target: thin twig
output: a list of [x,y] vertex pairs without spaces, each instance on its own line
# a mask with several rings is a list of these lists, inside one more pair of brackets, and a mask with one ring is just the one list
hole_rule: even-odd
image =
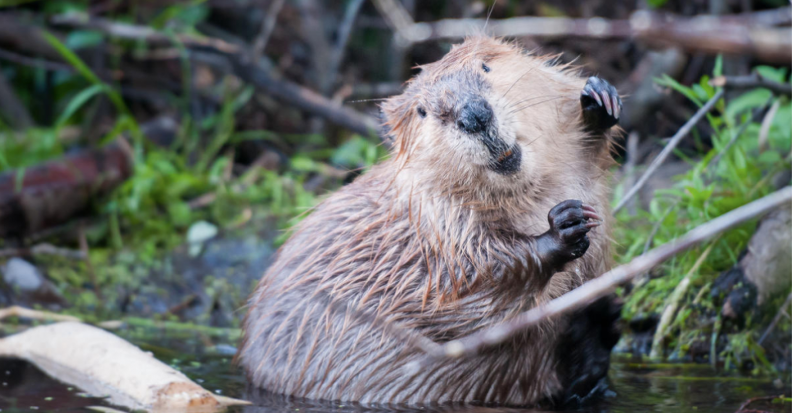
[[717,237],[699,257],[694,264],[675,288],[668,299],[668,305],[665,306],[653,338],[650,354],[650,358],[657,358],[661,356],[663,352],[663,341],[666,335],[666,332],[676,313],[680,302],[686,292],[691,280],[692,275],[696,272],[706,259],[717,242]]
[[365,0],[350,0],[345,11],[344,17],[337,34],[337,40],[329,60],[329,66],[326,78],[326,84],[322,86],[323,93],[328,94],[336,79],[339,68],[344,56],[354,23],[361,7]]
[[740,207],[695,228],[677,240],[663,245],[639,257],[624,265],[619,266],[567,293],[546,303],[520,314],[508,321],[465,337],[445,343],[439,352],[430,353],[420,360],[413,362],[407,367],[407,371],[416,372],[438,361],[474,355],[482,348],[499,344],[541,321],[579,309],[592,302],[611,293],[614,289],[635,277],[646,272],[680,252],[735,226],[765,213],[781,205],[792,201],[792,185],[767,196]]
[[780,397],[781,396],[763,396],[759,397],[755,397],[751,398],[746,401],[740,406],[736,412],[739,413],[746,412],[748,411],[745,411],[749,405],[757,401],[769,400],[773,400]]
[[757,71],[750,75],[742,76],[721,76],[713,78],[709,83],[713,86],[720,87],[726,87],[732,89],[744,89],[765,88],[777,95],[784,95],[788,96],[792,95],[792,84],[786,83],[782,83],[767,79],[759,74]]
[[650,177],[672,152],[680,142],[690,131],[700,119],[704,117],[723,95],[725,92],[721,89],[702,107],[697,111],[695,115],[688,120],[669,141],[665,148],[661,152],[652,162],[644,173],[637,182],[620,201],[614,209],[613,214],[617,213],[621,208],[625,206],[630,199],[640,190]]
[[258,62],[261,58],[263,54],[272,32],[274,30],[277,20],[277,18],[284,4],[285,0],[273,0],[262,23],[262,27],[260,33],[256,38],[252,48],[252,55],[254,62]]
[[792,301],[792,293],[791,291],[784,303],[781,306],[775,316],[758,341],[758,343],[760,346],[779,321],[781,317],[784,313],[786,309]]
[[407,10],[396,0],[374,0],[374,3],[380,14],[385,20],[389,26],[406,40],[411,40],[411,38],[407,37],[415,25],[414,21]]
[[736,142],[740,136],[744,133],[748,126],[757,120],[758,118],[774,98],[772,97],[763,105],[755,109],[751,114],[751,115],[730,138],[729,142],[724,147],[711,161],[706,164],[704,168],[710,165],[717,165],[720,160]]

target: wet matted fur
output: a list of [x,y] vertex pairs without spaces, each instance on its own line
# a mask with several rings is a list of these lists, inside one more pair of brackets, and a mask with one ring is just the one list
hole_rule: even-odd
[[[407,86],[404,94],[391,98],[382,106],[394,147],[392,156],[327,198],[298,225],[251,297],[238,359],[253,385],[278,393],[316,399],[392,403],[469,402],[526,405],[557,395],[562,388],[559,372],[558,339],[567,321],[547,322],[477,356],[446,363],[412,374],[402,368],[423,354],[412,341],[393,333],[407,331],[440,344],[487,328],[570,290],[609,269],[608,169],[612,163],[610,137],[588,137],[582,124],[580,93],[586,81],[574,68],[555,64],[552,57],[532,55],[513,44],[487,37],[474,37],[453,48],[441,61],[427,65]],[[605,218],[604,224],[589,234],[591,243],[586,255],[558,269],[548,269],[537,256],[534,237],[548,231],[548,212],[560,201],[578,199],[594,207]],[[482,97],[492,106],[498,135],[508,146],[518,145],[523,155],[518,172],[500,175],[489,168],[492,161],[481,144],[458,131],[452,119],[466,97]]]

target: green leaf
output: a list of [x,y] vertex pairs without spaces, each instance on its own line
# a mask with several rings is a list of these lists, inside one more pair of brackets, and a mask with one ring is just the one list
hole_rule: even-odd
[[[119,113],[128,115],[130,119],[130,127],[132,134],[136,141],[136,152],[142,152],[143,136],[138,126],[124,102],[119,93],[108,86],[75,54],[56,37],[48,32],[43,30],[42,34],[46,41],[82,76],[91,83],[97,85],[103,85],[105,92]],[[142,158],[137,155],[136,159]]]
[[725,116],[729,118],[732,123],[736,123],[738,121],[737,116],[765,104],[772,95],[771,91],[764,89],[754,89],[743,94],[736,98],[731,99],[727,105],[725,111]]
[[723,58],[722,54],[719,54],[716,58],[713,70],[713,76],[715,77],[722,76],[723,74]]
[[699,106],[703,106],[703,102],[697,97],[694,90],[681,84],[666,74],[663,74],[661,78],[654,78],[654,81],[659,85],[672,88],[674,90],[682,94],[695,103]]
[[59,129],[63,127],[76,112],[91,99],[98,94],[105,92],[105,84],[95,84],[85,89],[73,97],[71,101],[67,105],[63,112],[59,117],[55,124],[54,132],[57,137]]
[[763,77],[769,80],[782,83],[789,83],[785,80],[786,76],[787,68],[782,67],[778,68],[767,66],[758,66],[753,68]]
[[89,30],[77,30],[68,34],[65,41],[65,45],[70,49],[75,50],[97,46],[104,40],[104,36],[101,32]]

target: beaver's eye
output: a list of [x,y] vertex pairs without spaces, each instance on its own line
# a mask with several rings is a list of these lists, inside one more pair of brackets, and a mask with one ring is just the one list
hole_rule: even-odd
[[483,69],[485,73],[489,73],[491,70],[492,69],[485,64],[482,64],[482,69]]
[[417,110],[418,114],[423,118],[424,116],[425,118],[427,114],[426,112],[422,107],[418,107]]

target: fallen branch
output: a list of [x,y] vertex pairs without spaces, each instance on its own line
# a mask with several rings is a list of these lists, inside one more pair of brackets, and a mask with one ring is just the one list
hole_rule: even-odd
[[619,202],[613,211],[613,215],[627,204],[627,203],[643,186],[655,171],[665,160],[669,156],[679,143],[690,131],[700,119],[706,115],[710,110],[724,94],[723,89],[721,89],[702,107],[697,111],[695,115],[688,120],[669,141],[665,147],[657,157],[652,162],[644,173],[636,183]]
[[277,22],[277,18],[286,0],[274,0],[270,5],[263,20],[261,30],[259,34],[255,39],[252,49],[252,57],[254,62],[258,62],[264,54],[264,51]]
[[132,149],[124,139],[120,138],[110,144],[98,149],[82,151],[29,168],[10,171],[0,175],[0,237],[23,236],[64,223],[90,206],[91,201],[97,196],[108,193],[121,184],[132,174]]
[[579,309],[596,300],[609,294],[618,286],[650,270],[678,253],[737,225],[761,215],[781,205],[792,201],[792,186],[788,186],[772,194],[731,211],[690,231],[681,238],[656,248],[624,265],[619,266],[567,293],[542,305],[520,314],[508,321],[462,338],[445,343],[440,350],[428,354],[422,359],[408,364],[407,371],[415,372],[439,361],[474,355],[482,348],[499,344],[541,321]]
[[233,73],[246,82],[287,104],[291,105],[321,117],[333,123],[365,136],[378,136],[379,126],[377,121],[372,117],[335,103],[316,92],[289,81],[272,77],[269,72],[263,70],[245,57],[228,55],[233,65]]
[[342,60],[343,60],[356,18],[365,0],[351,0],[347,6],[345,12],[344,17],[338,30],[337,39],[331,54],[330,54],[327,72],[325,79],[325,83],[321,88],[325,95],[327,95],[335,82]]
[[727,87],[731,89],[742,89],[765,88],[777,95],[781,95],[792,96],[792,84],[782,83],[767,79],[759,74],[757,71],[750,75],[742,76],[718,76],[709,81],[710,85],[717,87]]
[[738,413],[749,412],[758,412],[756,411],[746,411],[747,407],[751,404],[755,402],[760,401],[773,400],[784,396],[782,394],[781,396],[775,395],[777,396],[766,396],[754,397],[749,399],[742,404],[741,405],[736,412]]
[[[792,59],[792,42],[788,28],[769,28],[790,22],[790,6],[765,12],[718,17],[707,15],[688,17],[675,16],[638,10],[629,19],[611,20],[598,17],[587,19],[577,19],[558,17],[516,17],[498,20],[472,19],[449,19],[432,22],[422,22],[405,25],[403,21],[389,22],[407,42],[414,43],[444,39],[457,39],[481,32],[486,24],[486,33],[496,36],[517,37],[580,37],[600,39],[633,39],[654,47],[679,47],[688,51],[753,55],[764,60],[786,64]],[[379,0],[377,4],[391,1]]]
[[13,88],[4,75],[0,72],[0,111],[4,117],[7,123],[17,130],[24,130],[35,125],[31,116],[27,109],[17,95]]
[[[318,93],[282,78],[278,78],[255,62],[247,51],[236,45],[215,38],[199,38],[192,36],[182,35],[175,37],[187,47],[210,50],[223,56],[229,61],[232,73],[248,83],[285,103],[318,116],[338,125],[365,136],[379,136],[379,123],[372,117],[335,103]],[[84,15],[68,14],[53,17],[52,23],[75,28],[98,30],[108,35],[172,46],[174,39],[148,27],[115,23],[104,19],[90,18]],[[227,65],[218,65],[218,69],[229,71]],[[4,32],[0,28],[0,45]]]
[[0,320],[1,320],[11,317],[16,317],[33,320],[44,321],[73,322],[80,322],[79,318],[72,316],[43,311],[34,310],[17,306],[11,306],[11,307],[0,309]]
[[121,23],[98,17],[92,17],[82,13],[67,13],[54,16],[50,19],[50,24],[61,26],[84,29],[96,30],[116,38],[131,40],[141,40],[153,45],[160,45],[171,46],[177,41],[188,47],[196,47],[216,50],[226,53],[239,53],[240,49],[235,45],[219,39],[181,34],[173,35],[164,34],[150,27]]
[[0,249],[0,257],[19,256],[52,255],[77,260],[83,260],[87,257],[83,251],[57,247],[47,243],[41,243],[28,248],[12,248]]

